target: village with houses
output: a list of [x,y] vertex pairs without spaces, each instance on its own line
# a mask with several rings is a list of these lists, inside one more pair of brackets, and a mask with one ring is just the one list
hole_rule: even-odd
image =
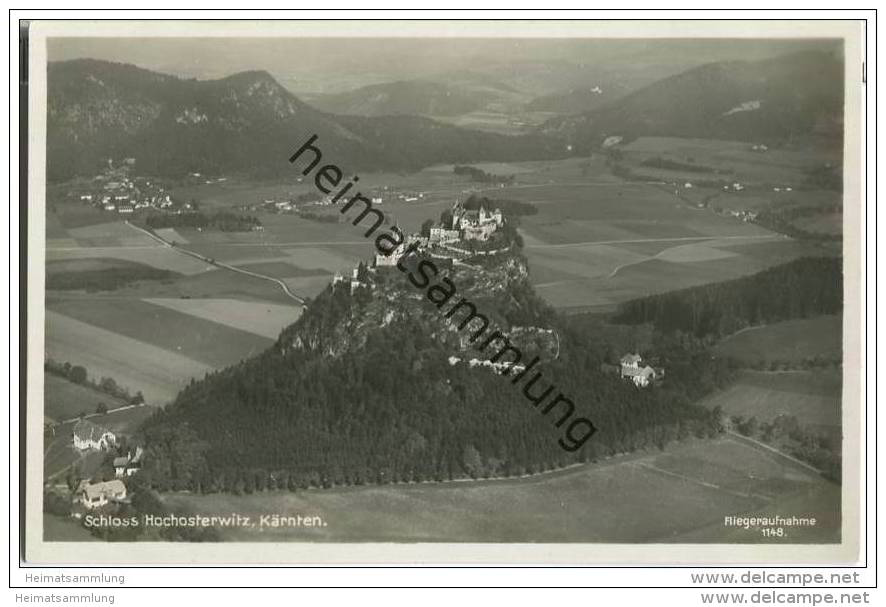
[[128,502],[132,495],[125,481],[141,470],[145,454],[143,448],[138,445],[129,445],[123,437],[119,437],[112,431],[82,416],[72,427],[69,447],[78,458],[78,462],[91,461],[90,471],[78,467],[79,471],[84,473],[85,478],[69,478],[69,515],[79,520],[85,513],[99,509],[115,508]]
[[126,158],[116,164],[110,158],[104,170],[94,177],[88,185],[78,187],[71,194],[82,203],[90,205],[100,210],[118,215],[129,216],[139,211],[154,210],[169,212],[181,212],[188,209],[187,204],[177,204],[164,186],[147,177],[133,176],[133,172],[136,162],[135,158]]

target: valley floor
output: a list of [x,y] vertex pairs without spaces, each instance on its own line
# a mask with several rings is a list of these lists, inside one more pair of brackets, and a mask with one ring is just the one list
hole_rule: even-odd
[[[669,446],[665,451],[637,453],[530,478],[388,486],[357,487],[289,493],[277,492],[246,495],[198,495],[182,493],[164,495],[165,502],[176,511],[224,516],[236,513],[253,518],[256,527],[220,531],[226,541],[564,542],[637,543],[667,542],[806,543],[835,543],[840,539],[840,487],[798,464],[737,437],[725,436],[714,440],[693,440]],[[760,529],[725,526],[724,517],[758,514],[816,518],[815,527],[789,529],[783,538],[764,538]],[[321,517],[323,526],[292,528],[262,527],[259,522],[262,515]]]

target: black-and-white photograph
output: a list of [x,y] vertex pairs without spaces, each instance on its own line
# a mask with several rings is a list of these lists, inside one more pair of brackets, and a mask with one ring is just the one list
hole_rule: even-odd
[[76,543],[473,544],[646,545],[796,546],[789,559],[800,560],[814,547],[856,545],[858,474],[844,459],[845,447],[860,425],[859,336],[847,334],[848,302],[860,296],[858,277],[843,261],[864,207],[858,184],[858,103],[847,96],[847,72],[861,65],[845,36],[770,37],[761,22],[739,35],[662,35],[680,29],[637,24],[636,35],[596,36],[571,26],[563,35],[533,35],[531,21],[499,35],[460,34],[455,24],[426,24],[412,35],[382,35],[356,22],[317,28],[254,25],[250,34],[214,34],[209,24],[160,32],[119,21],[126,31],[54,30],[44,38],[45,101],[29,119],[45,120],[38,190],[31,190],[32,251],[39,261],[38,341],[30,351],[29,451],[42,467],[36,515],[41,554],[71,555]]

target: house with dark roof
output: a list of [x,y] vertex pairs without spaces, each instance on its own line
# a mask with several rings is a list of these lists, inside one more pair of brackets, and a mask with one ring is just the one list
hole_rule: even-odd
[[125,456],[114,458],[113,462],[113,466],[115,470],[115,474],[118,478],[130,476],[140,470],[143,451],[141,447],[137,447],[134,454],[129,453]]
[[81,481],[76,493],[81,504],[86,508],[91,509],[101,507],[111,502],[124,500],[127,495],[126,485],[119,479],[115,479],[110,481],[95,483],[89,483],[86,481]]

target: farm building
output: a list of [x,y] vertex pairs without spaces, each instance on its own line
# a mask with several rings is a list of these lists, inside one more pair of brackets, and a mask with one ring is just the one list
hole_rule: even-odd
[[76,449],[81,450],[106,450],[115,444],[116,438],[114,434],[108,430],[97,425],[85,419],[82,419],[75,424],[73,431],[73,444]]
[[622,370],[629,368],[634,369],[638,369],[640,361],[642,360],[639,354],[628,353],[623,356],[620,360]]
[[631,353],[623,355],[620,361],[620,371],[621,377],[630,379],[637,387],[646,387],[653,381],[660,376],[660,372],[648,365],[641,366],[642,359],[639,354]]
[[81,504],[86,508],[91,509],[101,507],[112,501],[119,501],[125,499],[127,494],[126,488],[123,482],[117,479],[109,481],[91,484],[86,481],[81,481],[76,493]]
[[628,368],[622,368],[622,377],[631,379],[637,387],[647,387],[656,377],[656,371],[651,367],[647,365],[640,369]]
[[126,476],[130,476],[141,469],[141,460],[143,455],[143,451],[141,447],[137,447],[135,454],[130,453],[125,456],[114,458],[113,463],[116,477],[120,478]]

